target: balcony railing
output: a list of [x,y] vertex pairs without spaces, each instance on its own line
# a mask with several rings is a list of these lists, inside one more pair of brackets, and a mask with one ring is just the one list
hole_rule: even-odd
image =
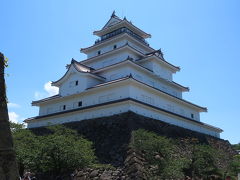
[[137,34],[125,27],[118,29],[102,36],[100,36],[102,37],[98,39],[95,41],[95,45],[96,44],[100,43],[110,38],[123,33],[126,33],[133,37],[139,41],[143,43],[148,46],[149,46],[148,42],[143,38]]

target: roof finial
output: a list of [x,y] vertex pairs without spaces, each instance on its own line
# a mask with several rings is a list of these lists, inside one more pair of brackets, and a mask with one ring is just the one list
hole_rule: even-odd
[[114,10],[111,16],[112,17],[116,16],[115,15],[115,10]]
[[158,51],[161,57],[164,59],[163,55],[164,55],[162,52],[161,47]]
[[127,59],[125,60],[128,60],[132,61],[134,59],[128,55]]
[[123,20],[127,20],[125,15]]
[[66,67],[67,70],[69,68],[71,64],[66,64],[65,68]]

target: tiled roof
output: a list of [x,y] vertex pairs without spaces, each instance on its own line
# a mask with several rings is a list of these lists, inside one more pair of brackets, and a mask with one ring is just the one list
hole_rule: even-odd
[[[146,35],[145,38],[147,38],[151,37],[151,34],[149,34],[145,32],[136,26],[134,25],[129,21],[125,19],[123,20],[122,20],[110,27],[109,28],[114,28],[113,27],[118,25],[122,23],[126,23],[139,31]],[[107,29],[109,29],[107,28],[99,30],[93,32],[93,34],[96,34]]]
[[32,104],[37,104],[35,103],[43,102],[55,99],[62,97],[60,94],[56,94],[58,95],[51,96],[40,100],[34,101],[32,101]]
[[[90,74],[96,77],[103,79],[106,79],[103,77],[98,75],[91,72],[92,71],[86,72],[82,71],[75,65],[77,64],[82,66],[82,65],[89,68],[89,70],[95,70],[92,68],[87,66],[82,64],[82,63],[77,62],[76,60],[72,60],[71,62],[71,66],[72,64],[76,70],[81,73]],[[60,81],[64,78],[70,69],[70,66],[69,66],[67,71],[66,72],[59,80],[52,82],[52,84],[58,83]]]
[[[107,42],[112,40],[122,35],[126,35],[135,40],[136,39],[128,34],[128,33],[125,32],[114,36],[114,38],[109,38],[101,42]],[[95,44],[91,46],[85,48],[81,48],[80,51],[82,51],[92,48],[92,47],[100,45],[102,43],[97,43],[99,44]],[[141,44],[150,49],[154,51],[156,50],[151,47],[143,43],[141,43]],[[136,40],[138,43],[139,41]]]

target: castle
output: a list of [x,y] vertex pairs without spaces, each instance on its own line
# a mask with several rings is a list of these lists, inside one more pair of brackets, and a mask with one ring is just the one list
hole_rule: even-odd
[[161,50],[155,50],[149,45],[145,39],[151,37],[151,35],[138,28],[125,18],[121,19],[114,12],[108,21],[101,30],[95,31],[92,33],[99,37],[92,46],[86,48],[82,48],[81,52],[87,54],[87,59],[80,61],[72,59],[65,74],[59,80],[52,82],[52,86],[59,87],[59,94],[51,97],[32,102],[32,106],[39,106],[39,115],[25,120],[29,128],[65,123],[114,115],[130,111],[151,118],[188,129],[216,137],[220,137],[221,129],[202,122],[200,120],[200,112],[207,112],[207,108],[192,103],[182,98],[182,93],[189,91],[189,88],[174,82],[172,77],[174,73],[180,71],[180,68],[166,61]]

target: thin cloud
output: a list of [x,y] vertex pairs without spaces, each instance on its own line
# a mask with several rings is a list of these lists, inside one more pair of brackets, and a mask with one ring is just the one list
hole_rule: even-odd
[[20,105],[15,103],[9,103],[7,104],[8,108],[20,108]]
[[55,95],[59,93],[59,88],[55,87],[56,86],[51,86],[51,81],[50,81],[46,83],[45,82],[44,89],[48,94],[50,96],[51,96]]
[[44,84],[44,92],[40,91],[35,91],[34,96],[35,100],[43,99],[44,98],[55,95],[59,93],[59,88],[52,86],[51,85],[51,81],[50,81]]
[[8,115],[9,113],[9,119],[10,121],[15,123],[19,123],[20,119],[20,117],[17,113],[13,112],[9,112]]
[[34,94],[35,101],[36,100],[38,100],[46,97],[47,96],[46,93],[41,93],[43,92],[36,91]]

